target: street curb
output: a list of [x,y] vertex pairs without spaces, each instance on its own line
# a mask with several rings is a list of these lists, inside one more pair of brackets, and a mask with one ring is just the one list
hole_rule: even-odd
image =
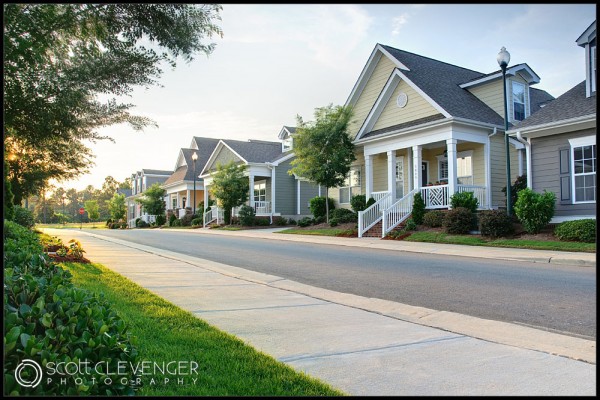
[[496,343],[557,355],[596,365],[596,341],[571,336],[511,323],[491,320],[450,312],[418,307],[381,299],[365,297],[316,287],[289,280],[285,278],[202,259],[106,236],[89,232],[80,232],[93,237],[170,259],[183,262],[224,275],[259,284],[304,295],[311,297],[413,323],[443,330]]

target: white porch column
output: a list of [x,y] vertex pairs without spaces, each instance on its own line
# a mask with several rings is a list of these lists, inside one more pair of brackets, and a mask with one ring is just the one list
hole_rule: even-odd
[[271,213],[275,213],[276,212],[275,208],[276,192],[276,175],[275,171],[276,171],[275,167],[272,167],[271,172]]
[[300,194],[301,188],[301,184],[300,179],[297,178],[297,214],[300,215],[300,208],[301,192]]
[[249,205],[252,207],[254,207],[254,175],[250,174],[249,177]]
[[412,191],[414,188],[414,183],[413,174],[409,172],[413,170],[413,157],[412,148],[407,148],[408,168],[407,173],[404,175],[408,177],[408,183],[409,191]]
[[387,151],[388,171],[388,190],[391,194],[392,203],[396,201],[396,176],[395,172],[396,162],[396,151],[394,150],[392,151]]
[[457,139],[446,139],[447,147],[448,173],[448,199],[456,192],[457,186],[457,154],[456,149]]
[[365,185],[365,191],[366,191],[365,195],[367,202],[369,198],[370,198],[373,191],[373,168],[372,170],[373,155],[366,155],[365,158],[365,174],[366,178]]
[[530,138],[527,138],[528,145],[525,146],[526,158],[526,164],[527,184],[527,188],[532,189],[532,170],[531,149],[531,142]]
[[491,181],[490,152],[490,141],[489,136],[484,146],[484,160],[485,176],[486,196],[485,194],[486,203],[485,207],[489,209],[492,203],[491,200],[492,185]]
[[204,209],[202,210],[203,214],[208,206],[208,194],[209,192],[208,187],[205,183],[203,193]]
[[412,147],[413,161],[413,185],[414,185],[413,189],[420,189],[422,184],[422,147],[419,145]]
[[178,190],[177,195],[177,208],[181,208],[181,204],[180,193]]
[[187,207],[190,203],[191,198],[190,195],[190,191],[191,190],[187,189],[186,194],[186,205]]
[[318,185],[318,196],[320,197],[322,196],[321,189],[321,185]]

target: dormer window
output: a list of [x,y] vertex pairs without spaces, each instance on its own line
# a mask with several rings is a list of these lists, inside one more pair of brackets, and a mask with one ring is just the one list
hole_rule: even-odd
[[289,151],[292,150],[293,146],[293,139],[291,136],[287,136],[287,138],[283,140],[282,148],[283,152]]
[[513,110],[513,121],[521,121],[525,119],[525,85],[521,83],[512,81],[512,86]]

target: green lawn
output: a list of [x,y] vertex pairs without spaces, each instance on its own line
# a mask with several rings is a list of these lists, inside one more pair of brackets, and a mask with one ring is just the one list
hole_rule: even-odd
[[292,234],[312,235],[327,236],[339,236],[337,235],[348,233],[347,229],[330,228],[316,229],[296,229],[293,228],[275,232],[275,233]]
[[[199,366],[199,374],[185,377],[182,385],[169,375],[147,376],[138,394],[149,396],[339,396],[343,393],[305,374],[298,372],[269,356],[254,349],[235,337],[211,326],[190,313],[155,295],[126,278],[99,264],[64,263],[63,265],[74,275],[73,281],[76,285],[96,293],[102,293],[122,319],[129,325],[130,331],[137,339],[136,344],[141,360],[158,363],[176,361],[196,361]],[[152,377],[161,384],[151,385],[146,381]],[[172,379],[167,385],[163,384],[165,376]],[[191,378],[197,378],[197,382],[192,384]]]
[[82,229],[107,229],[105,221],[101,221],[97,222],[93,222],[83,223],[75,222],[63,224],[35,224],[35,228],[42,228],[65,229],[79,229],[81,225]]
[[415,232],[402,240],[413,242],[425,242],[468,245],[483,246],[518,248],[546,250],[580,252],[596,252],[596,243],[591,243],[570,242],[552,241],[542,241],[514,239],[505,239],[485,240],[480,237],[463,235],[453,235],[437,232]]

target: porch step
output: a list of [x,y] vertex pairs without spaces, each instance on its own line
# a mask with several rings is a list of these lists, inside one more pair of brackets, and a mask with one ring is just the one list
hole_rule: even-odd
[[379,221],[372,227],[361,236],[366,237],[376,237],[381,238],[382,236],[382,221]]

